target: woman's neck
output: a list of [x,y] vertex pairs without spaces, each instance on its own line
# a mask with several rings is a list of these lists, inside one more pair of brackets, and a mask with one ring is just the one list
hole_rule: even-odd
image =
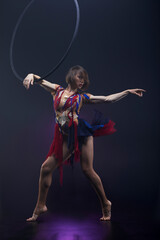
[[66,89],[68,92],[73,92],[73,93],[77,92],[78,89],[76,88],[71,87],[71,85],[69,83]]

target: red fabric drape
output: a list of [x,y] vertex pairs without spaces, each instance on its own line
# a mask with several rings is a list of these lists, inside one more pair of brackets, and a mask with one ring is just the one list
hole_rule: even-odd
[[59,126],[57,122],[55,125],[55,127],[54,138],[49,150],[48,154],[47,154],[46,158],[54,154],[54,155],[58,161],[59,165],[60,179],[60,183],[62,186],[63,180],[63,169],[62,165],[63,159],[63,136],[59,129]]
[[111,120],[108,120],[110,121],[101,128],[96,130],[95,131],[93,135],[95,137],[99,136],[108,135],[113,133],[117,130],[114,128],[115,123]]

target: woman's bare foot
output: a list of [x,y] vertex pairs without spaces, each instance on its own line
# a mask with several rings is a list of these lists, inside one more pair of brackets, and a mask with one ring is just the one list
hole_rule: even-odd
[[31,217],[25,220],[28,222],[31,222],[36,221],[39,215],[46,212],[48,210],[45,204],[43,207],[36,207],[33,213],[32,217]]
[[107,221],[111,219],[111,207],[112,203],[108,200],[106,204],[104,204],[106,205],[102,207],[102,212],[103,216],[99,219],[102,221]]

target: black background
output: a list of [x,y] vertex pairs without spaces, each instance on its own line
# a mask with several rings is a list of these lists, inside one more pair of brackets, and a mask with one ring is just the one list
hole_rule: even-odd
[[[136,0],[132,1],[124,0],[103,0],[99,1],[93,0],[80,0],[81,19],[79,32],[67,59],[60,67],[48,80],[66,87],[65,76],[70,66],[81,65],[88,71],[91,84],[87,91],[95,95],[107,95],[131,88],[144,88],[146,92],[142,99],[135,95],[131,95],[113,104],[102,104],[94,106],[85,106],[80,115],[89,121],[92,117],[94,108],[99,109],[116,123],[117,132],[112,135],[95,139],[95,146],[94,165],[95,169],[102,179],[106,194],[118,211],[127,212],[132,215],[136,212],[137,216],[145,215],[160,222],[160,213],[159,156],[158,152],[159,142],[159,61],[160,57],[159,46],[160,39],[159,30],[159,19],[160,5],[158,0]],[[54,130],[54,118],[51,95],[39,86],[32,86],[28,92],[24,87],[21,82],[15,78],[10,67],[9,54],[10,43],[14,27],[22,11],[30,1],[26,0],[6,0],[0,2],[0,81],[0,109],[1,114],[0,121],[0,131],[1,135],[0,146],[0,159],[1,163],[0,172],[1,183],[0,202],[1,219],[8,218],[19,218],[23,219],[30,216],[37,200],[39,172],[53,138]],[[23,78],[30,72],[41,75],[51,69],[63,54],[71,39],[75,24],[75,8],[73,0],[46,1],[42,0],[36,0],[25,15],[17,33],[13,50],[14,62],[17,71]],[[75,164],[73,171],[69,166],[64,166],[64,179],[63,188],[60,187],[58,169],[54,172],[52,185],[49,192],[48,205],[51,211],[60,211],[64,209],[70,211],[100,211],[99,201],[88,181],[83,174],[79,164]]]

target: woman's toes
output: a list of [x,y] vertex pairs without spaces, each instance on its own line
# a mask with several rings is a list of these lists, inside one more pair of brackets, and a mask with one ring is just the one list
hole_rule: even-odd
[[99,219],[102,221],[109,221],[110,219],[110,217],[103,217]]
[[33,213],[32,217],[25,220],[29,222],[36,221],[39,215],[38,215],[34,213]]
[[35,219],[32,217],[25,220],[28,222],[32,222],[37,220]]
[[48,210],[46,206],[41,207],[43,208],[39,208],[37,207],[35,211],[34,209],[34,212],[31,218],[26,219],[27,222],[31,222],[36,221],[39,215],[46,212]]

